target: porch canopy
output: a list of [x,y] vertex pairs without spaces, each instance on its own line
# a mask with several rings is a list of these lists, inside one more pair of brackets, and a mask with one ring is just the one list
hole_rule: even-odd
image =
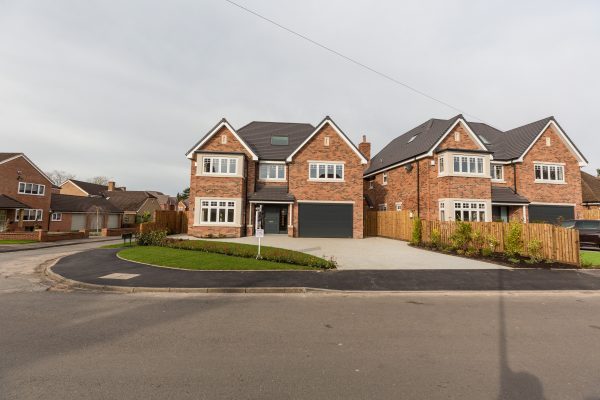
[[527,198],[514,192],[511,188],[508,187],[492,186],[491,191],[491,199],[493,205],[527,205],[531,202]]
[[256,190],[254,193],[249,194],[248,199],[249,203],[294,203],[295,197],[288,192],[288,186],[257,185]]
[[26,209],[30,208],[29,206],[10,197],[3,194],[0,194],[0,209]]

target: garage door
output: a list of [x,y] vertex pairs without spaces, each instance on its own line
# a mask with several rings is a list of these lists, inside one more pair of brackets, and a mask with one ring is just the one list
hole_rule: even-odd
[[574,219],[574,206],[564,206],[542,205],[530,205],[528,209],[530,222],[546,222],[550,223],[555,224],[561,219],[563,220]]
[[86,215],[84,214],[72,214],[72,219],[71,230],[73,231],[77,231],[85,229],[86,225]]
[[351,238],[353,235],[353,204],[335,204],[313,203],[299,203],[298,222],[298,233],[300,237],[330,237]]
[[120,216],[111,214],[111,215],[108,216],[108,225],[107,227],[112,229],[114,228],[118,228],[119,226],[119,217]]

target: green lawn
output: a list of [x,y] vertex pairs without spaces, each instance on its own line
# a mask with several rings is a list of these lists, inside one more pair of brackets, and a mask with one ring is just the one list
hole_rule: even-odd
[[125,245],[122,243],[106,245],[101,246],[100,248],[106,249],[123,248],[134,247],[138,245],[136,244],[134,240],[130,245],[128,241]]
[[581,251],[581,261],[583,266],[590,265],[594,267],[600,267],[600,251]]
[[35,243],[38,241],[32,240],[10,240],[6,239],[8,240],[0,240],[0,244],[22,244]]
[[257,260],[253,258],[247,258],[190,250],[176,249],[164,247],[146,246],[137,246],[129,248],[125,248],[118,253],[120,257],[128,260],[141,262],[155,265],[194,270],[319,270],[316,268],[262,260]]

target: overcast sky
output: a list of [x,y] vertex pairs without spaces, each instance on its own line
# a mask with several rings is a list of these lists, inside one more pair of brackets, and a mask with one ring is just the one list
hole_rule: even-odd
[[[0,151],[24,152],[44,170],[66,170],[83,179],[98,175],[108,176],[131,189],[159,190],[172,195],[189,185],[189,163],[183,154],[223,116],[238,128],[253,120],[317,123],[329,114],[356,143],[366,133],[376,152],[398,135],[432,117],[450,118],[459,112],[422,97],[316,47],[221,0],[185,1],[0,1]],[[461,109],[504,131],[553,114],[590,161],[589,172],[600,166],[600,136],[596,120],[600,110],[600,2],[596,1],[338,1],[309,0],[295,1],[235,0],[245,6]]]

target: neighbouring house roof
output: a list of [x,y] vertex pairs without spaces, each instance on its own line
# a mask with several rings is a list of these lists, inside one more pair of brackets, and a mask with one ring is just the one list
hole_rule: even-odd
[[106,199],[102,197],[89,197],[60,194],[52,194],[51,199],[51,210],[54,212],[96,212],[97,210],[101,213],[121,213],[121,210],[116,206]]
[[295,197],[288,192],[288,186],[275,186],[271,185],[267,186],[261,184],[257,184],[256,191],[252,193],[250,193],[248,197],[249,201],[262,201],[285,202],[295,202]]
[[4,162],[5,161],[23,154],[24,153],[0,153],[0,162]]
[[582,185],[582,193],[583,203],[600,203],[600,178],[581,171]]
[[149,193],[158,199],[160,205],[177,205],[177,199],[174,197],[167,195],[163,194],[162,192],[154,191],[148,191],[148,194]]
[[[258,156],[262,159],[278,161],[285,161],[287,157],[311,135],[316,128],[310,124],[304,123],[259,122],[260,121],[253,121],[238,130],[238,134],[250,145]],[[288,138],[288,145],[272,145],[271,140],[272,136],[283,136]]]
[[146,191],[120,191],[106,191],[102,193],[104,197],[121,210],[126,211],[137,212],[148,199],[153,199],[157,198],[150,193]]
[[103,192],[108,190],[108,186],[87,182],[73,179],[69,179],[69,181],[77,186],[91,196],[101,196]]
[[0,164],[10,161],[15,158],[22,157],[26,161],[44,177],[49,183],[53,185],[52,179],[27,157],[24,153],[13,152],[7,153],[0,153]]
[[394,139],[372,158],[369,166],[364,174],[369,175],[399,164],[410,161],[414,158],[425,155],[435,149],[433,148],[448,130],[459,120],[464,123],[467,128],[471,130],[485,147],[493,154],[493,159],[499,161],[520,160],[548,125],[554,125],[569,147],[580,161],[580,165],[584,165],[588,162],[557,122],[554,117],[548,117],[504,132],[485,123],[468,122],[461,114],[447,120],[439,119],[431,119]]
[[6,195],[2,194],[0,194],[0,209],[15,209],[30,208],[29,206]]
[[526,198],[519,194],[514,192],[511,187],[496,186],[492,185],[491,190],[491,197],[492,203],[518,204],[528,204],[531,202]]

